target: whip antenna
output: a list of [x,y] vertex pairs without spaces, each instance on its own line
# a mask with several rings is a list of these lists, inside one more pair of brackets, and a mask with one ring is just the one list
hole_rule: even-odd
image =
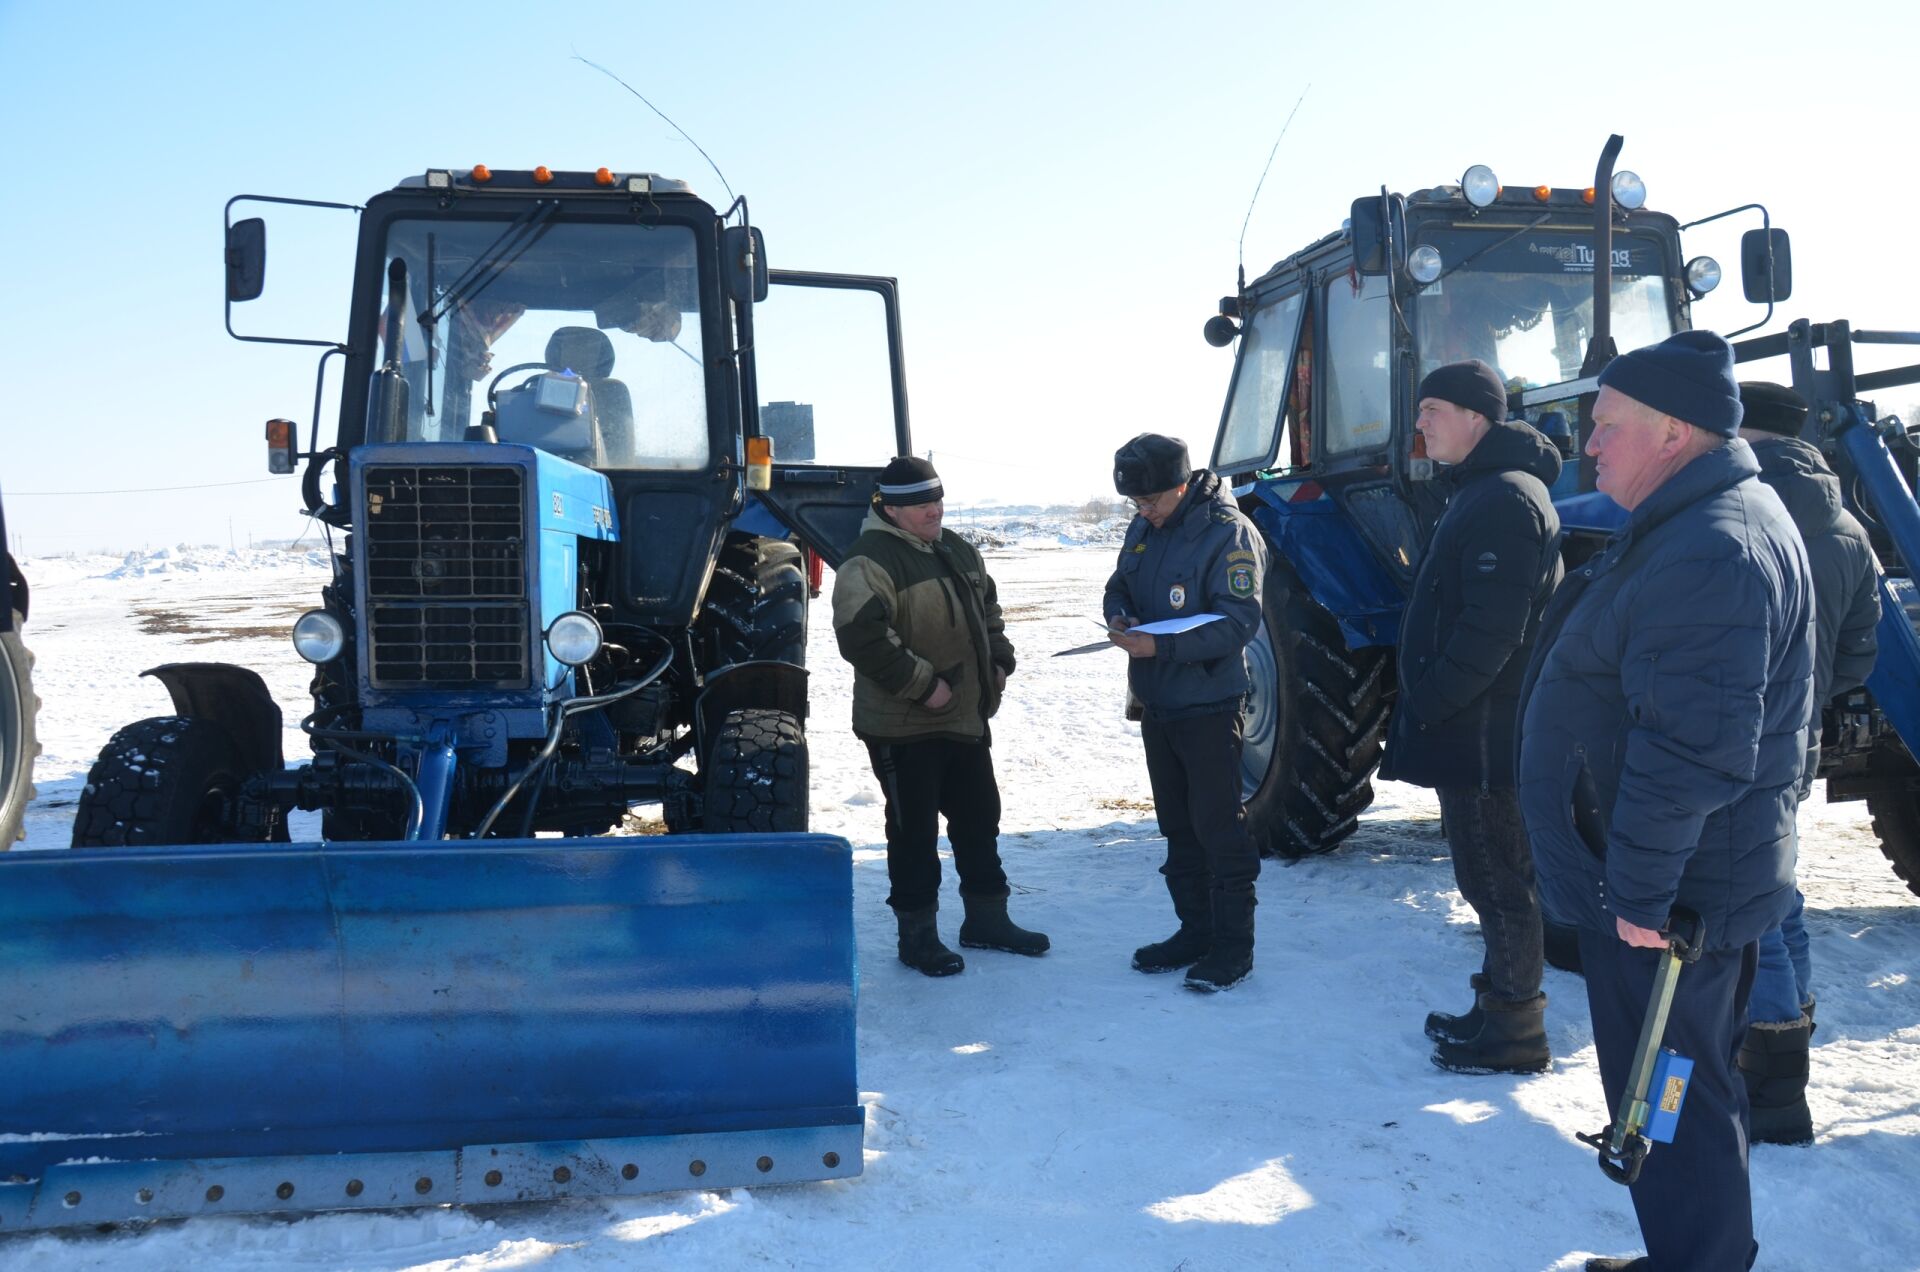
[[737,197],[718,166],[708,153],[683,129],[648,99],[619,76],[604,66],[575,53],[573,58],[609,77],[638,99],[688,141],[713,170],[727,192],[729,198],[737,201]]
[[1244,260],[1244,239],[1251,215],[1280,144],[1283,140],[1294,117],[1311,88],[1310,82],[1296,101],[1270,151],[1268,159],[1258,181],[1243,222],[1237,249],[1238,283],[1239,290],[1245,292]]

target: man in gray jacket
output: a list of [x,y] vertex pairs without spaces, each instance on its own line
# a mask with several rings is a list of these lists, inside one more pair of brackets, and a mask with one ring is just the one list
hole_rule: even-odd
[[1215,473],[1190,469],[1184,442],[1155,434],[1140,434],[1123,446],[1115,456],[1115,486],[1138,509],[1105,592],[1104,611],[1110,627],[1128,629],[1148,622],[1206,615],[1215,617],[1186,631],[1148,635],[1122,630],[1110,638],[1130,655],[1129,686],[1143,707],[1142,734],[1159,825],[1169,844],[1163,874],[1181,926],[1174,936],[1136,950],[1132,966],[1150,974],[1191,967],[1184,984],[1202,993],[1229,989],[1251,972],[1259,856],[1248,833],[1241,798],[1241,709],[1249,685],[1243,651],[1260,628],[1264,543]]

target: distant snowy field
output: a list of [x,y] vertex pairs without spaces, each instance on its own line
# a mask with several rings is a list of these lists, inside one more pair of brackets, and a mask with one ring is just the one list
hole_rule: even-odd
[[[879,790],[847,725],[848,680],[822,607],[811,632],[814,827],[853,841],[860,964],[860,1076],[868,1118],[865,1176],[842,1183],[473,1210],[193,1221],[78,1235],[0,1237],[0,1268],[153,1269],[813,1268],[1360,1269],[1569,1269],[1589,1255],[1640,1248],[1628,1199],[1572,1137],[1606,1122],[1581,987],[1574,977],[1548,972],[1554,1069],[1535,1078],[1455,1077],[1430,1067],[1420,1021],[1430,1007],[1463,1008],[1478,932],[1453,886],[1430,793],[1386,783],[1358,834],[1332,857],[1264,868],[1255,975],[1233,993],[1205,998],[1127,968],[1131,948],[1172,930],[1137,729],[1121,719],[1123,672],[1118,653],[1051,660],[1050,651],[1086,642],[1123,522],[955,509],[949,522],[985,542],[1021,663],[994,731],[1005,809],[1002,844],[1019,920],[1052,934],[1055,950],[1040,961],[970,950],[963,976],[932,982],[893,960]],[[1818,793],[1803,815],[1802,871],[1821,999],[1810,1098],[1819,1142],[1753,1153],[1762,1269],[1920,1269],[1920,983],[1920,904],[1887,869],[1857,805],[1826,806]],[[324,555],[186,549],[148,556],[30,560],[42,754],[26,849],[63,849],[85,769],[115,727],[169,709],[165,691],[138,671],[164,661],[221,658],[260,670],[292,725],[307,709],[307,672],[285,635],[325,579]],[[960,911],[949,876],[943,923],[950,937]],[[290,726],[288,756],[308,753]]]

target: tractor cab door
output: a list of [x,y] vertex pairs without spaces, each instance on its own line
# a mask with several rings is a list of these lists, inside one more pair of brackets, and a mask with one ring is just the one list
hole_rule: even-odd
[[838,566],[858,535],[878,475],[892,457],[911,453],[896,283],[881,277],[773,270],[767,297],[753,306],[754,377],[757,382],[758,432],[773,442],[771,489],[757,496],[775,516],[831,565]]

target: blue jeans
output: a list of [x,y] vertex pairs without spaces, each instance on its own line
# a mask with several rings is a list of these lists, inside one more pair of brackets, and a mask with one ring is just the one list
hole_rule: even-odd
[[1804,897],[1797,889],[1791,909],[1779,924],[1760,939],[1758,966],[1749,1003],[1750,1023],[1790,1023],[1799,1021],[1804,1006],[1810,999],[1810,966],[1809,943],[1803,919]]

